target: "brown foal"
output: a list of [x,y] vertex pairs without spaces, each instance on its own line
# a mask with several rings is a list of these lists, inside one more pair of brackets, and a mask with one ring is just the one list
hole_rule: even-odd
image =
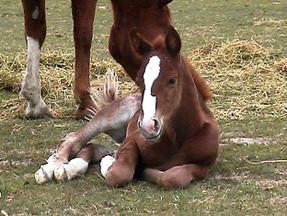
[[145,56],[145,60],[138,73],[137,78],[142,95],[142,100],[141,107],[128,123],[127,133],[126,138],[123,143],[119,148],[115,160],[111,161],[110,156],[104,157],[101,163],[104,171],[102,172],[108,185],[113,186],[121,186],[128,183],[133,179],[136,168],[139,164],[143,171],[143,176],[145,180],[155,183],[164,188],[182,188],[188,186],[192,180],[202,178],[206,176],[210,167],[215,163],[218,153],[218,139],[219,135],[218,126],[212,114],[206,105],[206,100],[205,95],[209,94],[209,90],[206,85],[198,89],[194,82],[193,76],[196,72],[180,54],[181,42],[177,32],[170,26],[166,38],[166,49],[157,50],[148,52]]

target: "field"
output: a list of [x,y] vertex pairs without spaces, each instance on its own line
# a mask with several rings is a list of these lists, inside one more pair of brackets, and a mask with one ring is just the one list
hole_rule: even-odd
[[[248,0],[212,1],[176,0],[170,5],[174,25],[180,33],[183,43],[183,54],[191,59],[213,89],[214,97],[209,103],[220,125],[221,135],[220,156],[216,165],[211,171],[208,178],[192,183],[186,190],[166,191],[146,182],[136,181],[123,188],[114,189],[107,187],[99,173],[98,165],[92,166],[86,175],[70,182],[37,185],[33,177],[34,173],[55,148],[60,139],[69,132],[74,131],[83,126],[84,122],[74,120],[75,105],[72,94],[73,66],[73,52],[72,23],[70,2],[62,0],[47,0],[48,32],[43,51],[41,63],[43,94],[53,111],[55,119],[27,120],[23,115],[25,107],[24,100],[18,96],[25,67],[25,44],[21,2],[14,0],[2,0],[0,6],[0,170],[0,215],[163,215],[287,215],[287,45],[287,1]],[[93,88],[98,88],[102,83],[101,79],[107,67],[113,67],[120,72],[121,95],[137,90],[111,58],[107,48],[108,38],[112,20],[110,1],[99,0],[94,30],[92,53],[91,78]],[[111,139],[105,136],[99,136],[92,141],[116,148]]]

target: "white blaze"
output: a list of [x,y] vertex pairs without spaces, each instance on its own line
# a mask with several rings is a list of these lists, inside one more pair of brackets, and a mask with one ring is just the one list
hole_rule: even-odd
[[145,89],[143,97],[142,107],[143,111],[143,122],[144,122],[149,119],[154,117],[156,110],[156,97],[151,95],[151,90],[154,82],[157,78],[159,76],[160,70],[160,59],[158,56],[154,56],[152,57],[151,57],[147,65],[146,66],[145,71],[143,76],[144,80]]

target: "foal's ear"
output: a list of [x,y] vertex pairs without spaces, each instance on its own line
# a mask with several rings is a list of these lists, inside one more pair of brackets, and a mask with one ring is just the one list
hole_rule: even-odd
[[130,39],[131,45],[136,52],[141,55],[143,55],[152,50],[152,45],[140,35],[141,34],[137,32],[136,29],[133,29],[130,34]]
[[169,26],[167,31],[166,40],[166,46],[168,50],[172,55],[178,55],[181,49],[181,40],[179,35],[177,31],[171,26]]
[[165,6],[174,0],[158,0],[158,4],[160,8]]

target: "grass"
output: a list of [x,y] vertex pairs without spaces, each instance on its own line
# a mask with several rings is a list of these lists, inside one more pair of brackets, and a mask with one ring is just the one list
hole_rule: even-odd
[[[25,47],[21,2],[4,0],[0,7],[0,55],[16,62],[0,80],[0,208],[1,214],[18,215],[185,215],[287,215],[287,163],[267,163],[254,165],[247,161],[256,162],[274,160],[286,160],[287,148],[286,106],[287,96],[286,74],[283,69],[285,64],[283,59],[287,57],[287,17],[286,13],[287,5],[285,1],[250,0],[238,1],[200,1],[176,0],[171,5],[175,26],[180,32],[183,42],[183,53],[193,60],[211,85],[215,93],[215,99],[209,102],[219,120],[222,136],[219,161],[211,172],[209,178],[191,184],[187,189],[174,191],[165,191],[152,184],[141,182],[134,182],[126,187],[118,189],[107,188],[99,174],[98,167],[93,165],[86,176],[67,183],[55,183],[44,185],[36,185],[33,174],[50,154],[60,139],[68,133],[81,127],[83,122],[73,120],[75,107],[71,92],[73,43],[72,38],[72,22],[69,3],[63,1],[47,0],[48,34],[44,49],[42,70],[68,78],[57,87],[68,92],[59,95],[49,89],[49,85],[58,80],[44,77],[46,87],[44,89],[45,98],[52,107],[54,112],[58,114],[56,119],[31,121],[13,114],[23,112],[23,100],[18,98],[21,75],[25,66],[23,51]],[[100,0],[98,6],[92,52],[94,61],[92,81],[95,87],[99,86],[94,75],[102,71],[103,65],[112,64],[107,48],[108,35],[111,23],[111,11],[108,1]],[[220,50],[236,41],[250,43],[255,42],[264,48],[258,50],[265,52],[258,57],[244,62],[246,51],[236,50],[234,59],[240,59],[239,65],[225,63],[228,49]],[[234,143],[233,139],[243,137],[255,140],[259,138],[267,140],[262,144]],[[112,141],[105,136],[99,136],[93,142],[113,146]],[[267,106],[262,109],[248,106],[253,103]],[[62,54],[69,55],[68,61],[60,62]],[[57,65],[51,65],[49,58],[57,59]],[[122,79],[124,87],[133,85]],[[237,115],[233,115],[234,112],[246,108]],[[61,54],[52,56],[54,49]],[[3,83],[8,86],[12,88],[3,88]],[[13,81],[11,86],[8,79]],[[59,64],[66,67],[62,69]]]

